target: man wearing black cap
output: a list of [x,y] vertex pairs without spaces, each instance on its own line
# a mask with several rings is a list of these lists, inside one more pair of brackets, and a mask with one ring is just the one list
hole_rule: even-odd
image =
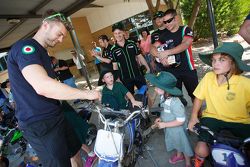
[[101,61],[101,72],[104,69],[113,69],[112,60],[111,50],[112,46],[113,45],[109,44],[109,40],[107,36],[105,35],[100,35],[98,39],[99,45],[101,46],[103,50],[102,49],[102,54],[101,56],[96,54],[95,55],[96,58]]
[[[151,43],[153,46],[157,46],[157,43],[160,42],[159,39],[160,35],[164,33],[166,30],[167,32],[167,30],[164,25],[163,20],[164,12],[160,11],[159,11],[155,13],[153,19],[154,20],[156,25],[159,28],[155,30],[151,35]],[[164,70],[164,66],[160,63],[156,61],[155,60],[156,67],[156,71],[159,72]]]
[[113,59],[113,66],[114,70],[118,70],[120,75],[119,76],[119,77],[123,83],[132,94],[134,93],[134,86],[135,86],[139,89],[144,85],[146,84],[144,76],[141,73],[138,66],[136,59],[137,58],[140,63],[146,67],[147,73],[151,72],[143,56],[141,55],[137,46],[133,41],[129,40],[125,40],[124,35],[124,29],[122,24],[121,23],[117,23],[112,26],[112,31],[117,42],[116,43],[111,49],[111,51]]
[[153,44],[158,41],[159,41],[159,36],[166,31],[167,31],[167,30],[164,25],[163,20],[164,12],[160,11],[159,11],[155,13],[153,19],[154,20],[156,25],[159,28],[155,30],[151,35],[151,44]]

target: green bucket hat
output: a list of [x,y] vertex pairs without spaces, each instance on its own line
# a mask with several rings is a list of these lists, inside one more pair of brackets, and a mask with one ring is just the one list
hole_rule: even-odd
[[147,74],[145,75],[146,79],[150,81],[150,83],[159,88],[167,92],[172,95],[179,96],[183,95],[182,94],[182,91],[176,87],[177,79],[176,80],[175,76],[168,72],[161,72],[157,75],[151,74]]
[[213,52],[200,53],[199,56],[202,61],[203,62],[208,65],[211,66],[212,66],[212,62],[211,57],[213,54],[220,53],[224,53],[230,55],[235,61],[238,68],[243,71],[250,71],[250,66],[249,66],[242,61],[242,57],[244,50],[242,46],[238,43],[234,42],[223,42],[221,46],[220,44]]

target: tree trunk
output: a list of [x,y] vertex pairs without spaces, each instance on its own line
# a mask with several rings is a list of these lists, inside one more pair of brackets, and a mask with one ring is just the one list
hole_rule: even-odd
[[188,23],[188,25],[192,30],[195,23],[195,21],[197,17],[201,4],[201,0],[196,0],[194,4],[191,17]]
[[168,9],[174,9],[174,4],[172,0],[164,0],[165,4],[166,4]]

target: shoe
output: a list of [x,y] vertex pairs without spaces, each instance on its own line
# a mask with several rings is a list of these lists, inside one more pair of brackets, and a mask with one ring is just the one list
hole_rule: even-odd
[[91,167],[93,163],[97,157],[95,154],[93,157],[88,156],[85,163],[85,167]]
[[72,103],[77,104],[81,102],[81,100],[79,99],[76,100]]
[[174,164],[176,164],[177,163],[185,160],[184,156],[177,157],[177,155],[175,154],[169,159],[169,163]]
[[204,162],[205,161],[200,159],[196,157],[192,160],[193,164],[193,167],[202,167],[204,163]]
[[184,106],[187,106],[188,103],[185,98],[181,96],[182,97],[179,97],[180,100]]

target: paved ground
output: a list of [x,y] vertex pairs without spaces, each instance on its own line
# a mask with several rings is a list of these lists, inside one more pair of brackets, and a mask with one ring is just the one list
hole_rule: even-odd
[[[149,151],[153,159],[154,160],[151,159],[149,153],[148,155],[148,151],[145,151],[144,156],[144,158],[140,159],[137,164],[137,167],[163,167],[170,166],[183,167],[185,163],[181,163],[174,165],[169,164],[168,161],[172,153],[167,153],[166,150],[163,138],[163,131],[161,130],[156,130],[152,135],[147,144],[147,148],[148,148],[152,149]],[[201,62],[197,57],[198,57],[198,52],[202,52],[214,49],[213,48],[212,43],[211,41],[207,41],[205,42],[199,42],[194,44],[193,49],[194,56],[195,62],[196,65],[199,78],[200,79],[203,77],[206,72],[210,70],[210,68],[202,63]],[[233,41],[237,40],[242,44],[245,49],[245,54],[244,52],[243,59],[247,61],[245,62],[250,62],[250,45],[249,45],[245,42],[239,36],[235,36],[227,39],[223,39],[223,41]],[[192,105],[190,98],[187,95],[187,93],[185,89],[183,89],[184,93],[184,97],[188,100],[188,106],[186,107],[186,111],[189,116],[190,116]],[[100,89],[100,87],[97,87],[98,75],[99,74],[92,74],[91,80],[91,84],[92,84],[94,89]],[[83,88],[87,88],[87,86],[86,81],[82,78],[78,78],[77,81],[78,87]],[[191,133],[190,138],[193,146],[196,140],[196,136],[192,134]],[[18,163],[16,162],[20,162],[20,158],[18,161],[12,162],[10,166],[12,167],[16,167]],[[245,73],[245,75],[249,77],[250,73]],[[208,163],[204,166],[209,167]],[[152,92],[152,88],[150,88],[150,92]],[[91,119],[95,120],[95,117]]]

